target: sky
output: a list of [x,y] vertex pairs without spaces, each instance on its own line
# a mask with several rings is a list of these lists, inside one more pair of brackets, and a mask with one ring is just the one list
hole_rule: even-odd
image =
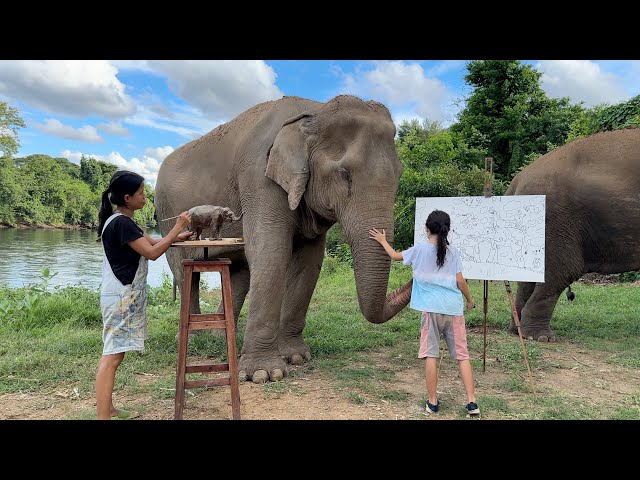
[[[388,106],[396,125],[411,119],[438,121],[445,127],[453,123],[471,89],[464,81],[466,60],[386,60],[382,61],[328,60],[124,60],[0,60],[0,100],[17,109],[27,126],[18,130],[20,148],[15,157],[40,154],[66,158],[78,165],[83,154],[141,174],[154,187],[161,163],[172,151],[233,118],[255,104],[288,96],[298,96],[324,102],[340,94],[351,94],[367,100],[376,100]],[[640,94],[640,60],[521,60],[542,72],[541,85],[549,97],[567,97],[588,107],[603,103],[615,104]]]

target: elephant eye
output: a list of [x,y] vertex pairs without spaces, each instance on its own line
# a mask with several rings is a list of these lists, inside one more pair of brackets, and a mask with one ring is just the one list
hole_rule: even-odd
[[338,171],[343,179],[348,182],[348,196],[352,195],[351,194],[352,178],[352,174],[350,170],[341,167]]

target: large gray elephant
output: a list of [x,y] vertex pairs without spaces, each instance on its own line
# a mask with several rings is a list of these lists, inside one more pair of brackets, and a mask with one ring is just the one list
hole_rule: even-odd
[[[546,195],[545,248],[545,283],[518,282],[516,306],[524,336],[541,341],[555,341],[555,335],[550,326],[550,320],[559,296],[570,284],[589,272],[612,274],[640,269],[640,129],[627,129],[601,133],[575,140],[540,157],[515,176],[505,195]],[[517,332],[512,319],[511,330]]]
[[[155,194],[155,205],[159,218],[170,217],[199,204],[223,205],[244,213],[243,221],[226,226],[225,237],[245,237],[245,250],[234,247],[211,249],[209,257],[222,256],[232,259],[231,274],[235,321],[250,287],[247,322],[239,365],[240,375],[257,382],[281,379],[287,372],[287,363],[300,363],[311,358],[309,348],[303,340],[306,313],[323,263],[326,231],[338,221],[351,247],[359,305],[365,318],[372,323],[386,322],[409,302],[408,286],[403,287],[386,298],[390,261],[384,250],[367,237],[369,228],[386,229],[389,241],[393,241],[394,200],[402,170],[394,145],[395,126],[386,107],[379,103],[342,95],[323,103],[292,96],[259,104],[200,138],[180,147],[166,158],[160,167]],[[184,256],[194,258],[202,255],[202,249],[171,249],[167,252],[168,262],[179,286],[183,280],[180,262]],[[198,312],[197,277],[190,309]],[[170,226],[161,224],[163,236]]]

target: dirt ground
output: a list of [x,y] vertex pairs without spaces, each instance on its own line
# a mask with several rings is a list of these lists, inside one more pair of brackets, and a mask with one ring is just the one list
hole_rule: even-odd
[[[299,366],[282,382],[263,385],[246,382],[240,384],[241,418],[247,420],[281,419],[300,420],[353,420],[464,419],[464,391],[455,365],[446,355],[441,367],[438,389],[442,408],[438,415],[424,416],[425,385],[423,363],[417,359],[402,366],[389,362],[388,351],[370,352],[368,366],[375,365],[395,373],[382,387],[382,391],[403,392],[392,400],[383,400],[377,395],[343,387],[325,371]],[[558,342],[543,345],[545,368],[534,372],[534,385],[538,394],[561,396],[595,410],[604,405],[621,406],[630,395],[637,395],[640,390],[640,374],[606,362],[606,354],[592,352],[574,344]],[[16,393],[0,395],[0,419],[90,419],[95,413],[95,399],[87,393],[81,395],[76,391],[63,389],[50,393]],[[475,370],[476,388],[481,410],[483,397],[499,398],[507,404],[510,412],[518,411],[517,406],[531,401],[531,392],[523,358],[520,373],[507,372],[496,364],[498,360],[487,355],[485,372]],[[222,420],[231,418],[229,386],[208,389],[188,390],[184,418],[202,420]],[[169,394],[163,400],[149,394],[136,394],[119,391],[114,394],[115,405],[139,408],[139,420],[164,420],[173,418],[174,406],[173,396]],[[495,419],[514,418],[518,416],[500,414],[495,408],[482,412],[482,418]],[[511,391],[503,386],[515,377],[526,387]],[[141,383],[157,380],[157,376],[148,373],[138,375]]]

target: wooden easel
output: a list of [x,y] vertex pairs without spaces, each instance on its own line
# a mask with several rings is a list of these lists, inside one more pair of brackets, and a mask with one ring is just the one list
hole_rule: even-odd
[[[504,280],[505,287],[512,310],[515,325],[516,325],[528,373],[532,392],[535,398],[537,398],[532,373],[531,371],[525,344],[520,327],[519,318],[512,294],[510,283],[508,280]],[[483,373],[486,369],[486,347],[487,325],[488,296],[489,288],[489,280],[484,280],[483,285]],[[492,195],[493,157],[485,157],[484,182],[484,196],[489,199]]]

